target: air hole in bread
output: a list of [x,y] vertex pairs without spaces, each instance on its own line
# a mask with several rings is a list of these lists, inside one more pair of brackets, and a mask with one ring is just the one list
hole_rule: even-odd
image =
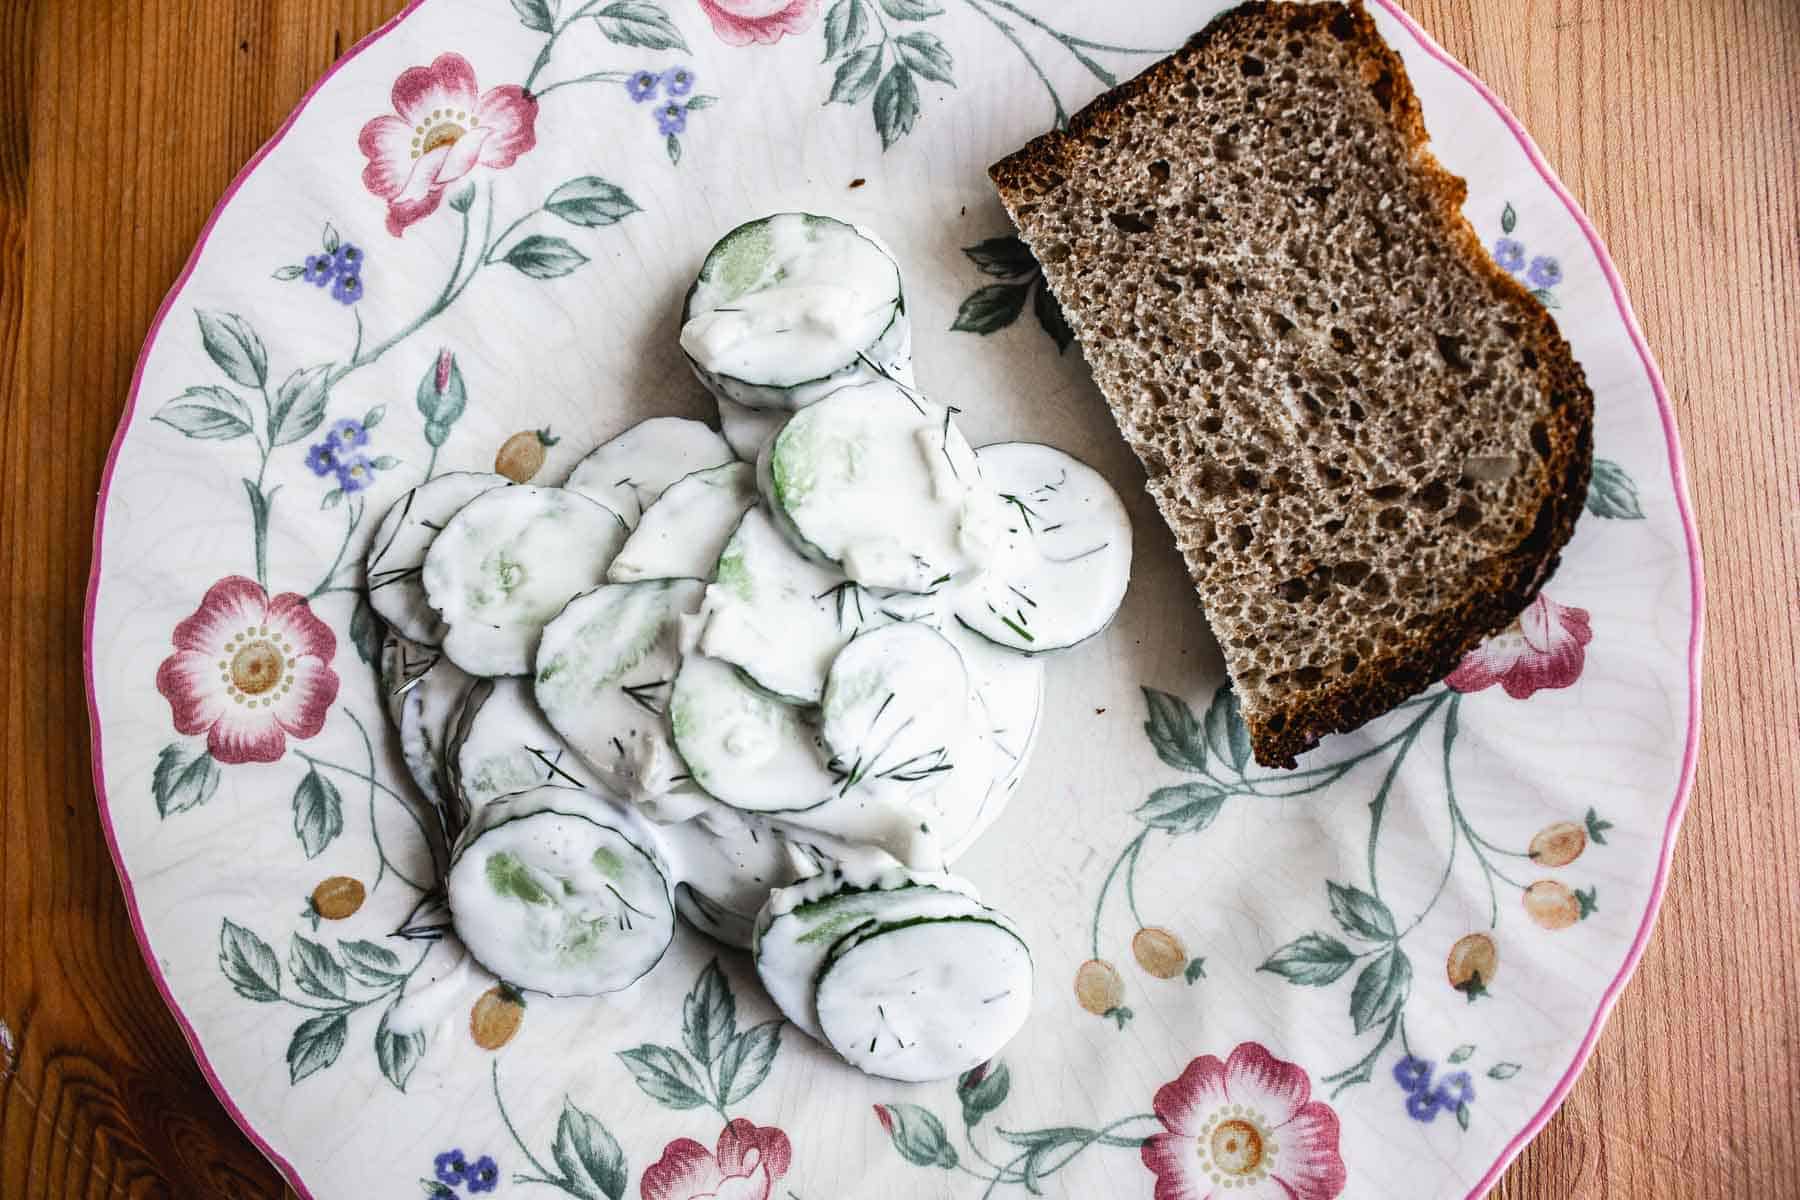
[[1543,421],[1534,421],[1529,430],[1530,442],[1539,456],[1546,459],[1550,457],[1551,449],[1547,427]]
[[1429,512],[1436,512],[1447,505],[1450,497],[1449,487],[1442,480],[1432,480],[1412,495],[1411,502],[1414,506]]
[[1473,368],[1464,356],[1460,338],[1442,333],[1434,335],[1439,353],[1446,365],[1456,370],[1467,371]]

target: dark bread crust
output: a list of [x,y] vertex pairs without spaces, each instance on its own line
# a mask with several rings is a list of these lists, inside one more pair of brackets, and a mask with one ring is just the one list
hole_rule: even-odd
[[[1046,133],[989,169],[1002,200],[1029,244],[1033,209],[1057,204],[1057,192],[1078,164],[1139,119],[1132,113],[1181,87],[1193,65],[1246,29],[1316,32],[1321,26],[1352,48],[1362,77],[1411,151],[1414,174],[1435,208],[1456,257],[1485,282],[1494,304],[1508,309],[1522,330],[1517,341],[1537,354],[1536,383],[1547,404],[1544,486],[1517,515],[1516,527],[1528,531],[1508,551],[1469,564],[1462,594],[1408,631],[1404,641],[1363,659],[1356,670],[1295,694],[1277,713],[1244,708],[1255,757],[1264,766],[1287,767],[1327,734],[1352,730],[1445,676],[1485,637],[1505,627],[1531,602],[1556,566],[1585,502],[1592,462],[1593,397],[1581,369],[1549,313],[1518,281],[1495,264],[1460,211],[1467,192],[1465,181],[1447,172],[1426,149],[1427,136],[1420,105],[1400,58],[1384,41],[1363,6],[1252,1],[1218,16],[1174,54],[1097,99],[1073,117],[1068,130]],[[1046,263],[1045,279],[1072,316],[1080,317],[1079,301],[1058,287],[1060,272]],[[1106,395],[1123,431],[1125,395]],[[1198,580],[1201,564],[1189,552],[1187,564]],[[1157,497],[1172,527],[1177,518]]]

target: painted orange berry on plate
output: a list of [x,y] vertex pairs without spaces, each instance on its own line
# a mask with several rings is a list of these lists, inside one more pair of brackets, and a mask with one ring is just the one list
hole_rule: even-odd
[[1121,1006],[1124,998],[1124,982],[1117,969],[1104,960],[1092,959],[1083,963],[1076,973],[1075,990],[1079,1002],[1084,1009],[1091,1013],[1104,1016]]
[[1553,880],[1540,880],[1524,890],[1522,901],[1527,913],[1536,924],[1548,930],[1561,930],[1573,925],[1585,916],[1583,904],[1574,892],[1563,883]]
[[1546,826],[1533,837],[1529,845],[1529,856],[1538,865],[1552,868],[1565,866],[1577,859],[1587,847],[1588,834],[1582,826],[1573,822],[1563,821]]
[[348,918],[360,909],[366,897],[365,887],[358,879],[346,876],[332,876],[320,882],[311,894],[312,907],[319,916],[332,920],[340,920]]
[[1471,1002],[1483,995],[1494,978],[1498,961],[1496,944],[1490,935],[1478,932],[1466,935],[1453,944],[1446,959],[1446,970],[1448,981],[1453,988],[1464,993]]
[[1147,927],[1139,930],[1133,938],[1131,945],[1133,954],[1140,967],[1147,973],[1158,979],[1169,979],[1181,974],[1189,961],[1185,946],[1177,935],[1161,927]]
[[521,1025],[525,1009],[523,998],[519,993],[503,984],[488,990],[479,997],[472,1008],[470,1016],[470,1033],[476,1044],[486,1050],[498,1050],[511,1040]]
[[549,428],[539,430],[524,430],[511,435],[500,447],[495,460],[495,471],[516,483],[522,484],[530,481],[543,466],[547,448],[556,444],[560,439],[550,435]]

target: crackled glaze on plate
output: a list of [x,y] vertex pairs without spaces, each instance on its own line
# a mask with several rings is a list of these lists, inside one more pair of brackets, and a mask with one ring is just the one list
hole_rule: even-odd
[[[1051,299],[986,184],[984,166],[1180,41],[1222,4],[1094,6],[989,0],[425,0],[347,55],[233,185],[155,322],[106,474],[87,620],[96,785],[145,954],[222,1101],[306,1196],[514,1194],[616,1199],[1067,1196],[1448,1196],[1480,1193],[1563,1097],[1647,937],[1691,774],[1698,702],[1699,563],[1667,401],[1599,239],[1499,103],[1385,0],[1375,17],[1408,64],[1440,159],[1470,183],[1466,212],[1496,258],[1551,306],[1597,394],[1595,485],[1559,572],[1515,627],[1472,654],[1450,678],[1359,733],[1329,740],[1290,774],[1257,769],[1180,565]],[[387,502],[429,474],[479,469],[555,483],[587,449],[646,415],[708,413],[675,345],[680,295],[711,239],[747,216],[799,207],[879,229],[905,267],[921,387],[957,408],[973,442],[1032,438],[1077,451],[1126,495],[1140,543],[1136,580],[1115,626],[1054,664],[1039,751],[1010,810],[964,863],[989,900],[1016,916],[1034,950],[1039,990],[1031,1023],[1001,1058],[951,1083],[905,1086],[858,1076],[777,1019],[744,959],[687,933],[638,988],[599,1000],[551,1001],[460,980],[413,799],[375,680],[380,628],[359,597],[362,550]],[[454,1008],[422,1034],[388,1020],[394,1005],[447,975]]]

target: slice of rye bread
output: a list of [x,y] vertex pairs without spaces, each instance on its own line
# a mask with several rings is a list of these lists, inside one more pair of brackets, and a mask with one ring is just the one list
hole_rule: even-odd
[[1419,103],[1399,59],[1359,3],[1246,3],[1219,16],[1178,51],[991,168],[993,182],[1064,310],[1179,548],[1222,648],[1260,764],[1289,767],[1324,735],[1357,727],[1446,675],[1481,639],[1516,618],[1553,570],[1584,501],[1590,475],[1593,399],[1580,368],[1544,307],[1490,259],[1460,211],[1467,187],[1430,155]]

